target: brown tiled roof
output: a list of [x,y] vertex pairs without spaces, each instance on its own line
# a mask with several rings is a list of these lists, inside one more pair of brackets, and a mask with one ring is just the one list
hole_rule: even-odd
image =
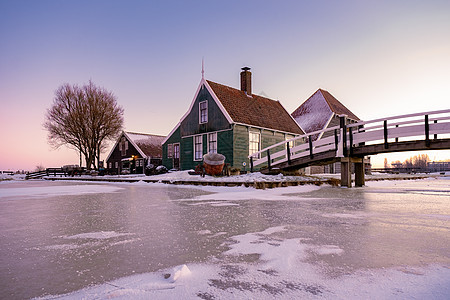
[[234,122],[240,123],[297,134],[303,134],[303,132],[296,122],[292,118],[279,101],[275,101],[264,97],[253,94],[251,97],[246,95],[246,93],[240,90],[216,83],[208,80],[207,82],[214,92],[219,100]]

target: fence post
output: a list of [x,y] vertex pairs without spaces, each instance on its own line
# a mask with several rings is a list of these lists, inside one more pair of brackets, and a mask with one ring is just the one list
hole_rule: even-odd
[[250,156],[250,172],[253,173],[253,156]]
[[387,149],[388,149],[389,145],[388,144],[388,135],[387,120],[384,120],[383,124],[384,128],[384,148]]
[[425,115],[425,143],[426,147],[430,147],[429,130],[429,116],[427,115]]
[[313,159],[313,152],[312,137],[310,136],[308,136],[309,147],[310,155],[310,159]]
[[270,153],[270,149],[267,149],[267,154],[268,166],[269,172],[271,169],[271,164]]
[[287,142],[287,147],[286,152],[287,150],[287,155],[288,165],[292,164],[291,163],[291,157],[290,146],[290,142]]

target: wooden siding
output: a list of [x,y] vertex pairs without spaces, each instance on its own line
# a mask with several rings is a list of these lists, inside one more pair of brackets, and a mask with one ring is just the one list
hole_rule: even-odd
[[[242,162],[247,162],[246,170],[250,170],[250,163],[248,158],[249,152],[249,131],[259,132],[261,137],[260,145],[260,149],[264,149],[264,148],[269,146],[286,140],[286,138],[291,138],[295,136],[291,135],[286,135],[280,132],[264,129],[255,128],[241,125],[235,125],[233,132],[233,142],[234,146],[233,151],[233,166],[234,166],[243,170]],[[276,152],[284,149],[284,145],[280,146],[271,151]],[[267,166],[267,164],[264,164],[258,167],[261,168]],[[266,156],[266,154],[262,154],[262,157]]]
[[[105,167],[112,173],[118,173],[120,168],[121,168],[121,163],[122,159],[129,158],[133,157],[131,156],[135,156],[138,158],[142,158],[141,154],[139,152],[128,139],[126,139],[128,142],[128,148],[125,153],[125,155],[122,155],[122,153],[119,149],[119,146],[123,137],[127,138],[122,134],[119,138],[119,143],[117,143],[115,147],[112,151],[106,163]],[[118,162],[119,168],[115,167],[116,162]],[[142,167],[139,168],[139,173],[142,173]],[[109,163],[112,163],[112,168],[109,168]]]
[[[192,109],[181,123],[180,125],[181,135],[182,137],[227,129],[231,128],[231,125],[230,125],[215,101],[209,93],[205,86],[202,85],[192,107]],[[207,101],[208,111],[208,122],[203,124],[199,124],[199,103],[203,101]]]
[[162,149],[163,153],[162,163],[165,167],[169,169],[169,170],[173,168],[173,162],[172,158],[168,158],[167,155],[167,146],[168,144],[179,143],[181,142],[180,130],[179,126],[167,140],[163,145]]
[[246,162],[248,170],[249,168],[249,162],[248,158],[249,152],[249,134],[248,127],[240,125],[235,125],[233,131],[233,166],[237,168],[243,169],[242,162]]

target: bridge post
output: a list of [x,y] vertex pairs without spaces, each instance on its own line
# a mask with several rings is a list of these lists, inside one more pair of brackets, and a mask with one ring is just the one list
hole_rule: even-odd
[[253,173],[253,156],[251,156],[250,159],[250,172]]
[[347,149],[347,136],[346,119],[347,115],[340,115],[340,126],[342,133],[342,137],[341,137],[343,148],[343,155],[344,157],[348,156]]
[[427,115],[425,115],[425,143],[426,147],[430,147],[429,129],[429,116]]
[[351,188],[351,165],[350,158],[348,157],[343,157],[345,158],[341,158],[341,186]]
[[356,158],[354,159],[355,171],[355,186],[357,187],[361,187],[365,185],[365,173],[364,162],[364,158]]
[[291,163],[291,157],[290,146],[290,142],[287,142],[287,147],[286,149],[287,153],[287,157],[288,165],[292,164]]
[[268,167],[269,172],[271,169],[271,164],[270,151],[271,150],[267,149],[267,153]]
[[[437,134],[434,134],[434,140],[438,139],[437,138]],[[434,124],[437,124],[437,120],[434,120]]]
[[353,134],[352,129],[354,128],[350,127],[349,128],[349,141],[350,147],[349,152],[349,156],[353,156]]
[[388,135],[387,120],[384,120],[383,124],[384,132],[384,148],[387,149],[389,148],[388,139]]

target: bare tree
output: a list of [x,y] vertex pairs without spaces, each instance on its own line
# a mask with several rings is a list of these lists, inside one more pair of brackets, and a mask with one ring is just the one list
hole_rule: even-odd
[[95,86],[90,80],[89,83],[81,87],[74,85],[64,84],[56,90],[52,107],[47,110],[44,126],[47,130],[49,143],[56,148],[65,145],[77,150],[80,154],[80,166],[82,165],[81,160],[82,155],[84,156],[87,168],[96,167],[96,161],[97,159],[97,167],[100,161],[100,154],[105,148],[104,141],[111,140],[117,138],[121,131],[123,126],[123,108],[117,104],[116,97],[110,92],[102,88]]

